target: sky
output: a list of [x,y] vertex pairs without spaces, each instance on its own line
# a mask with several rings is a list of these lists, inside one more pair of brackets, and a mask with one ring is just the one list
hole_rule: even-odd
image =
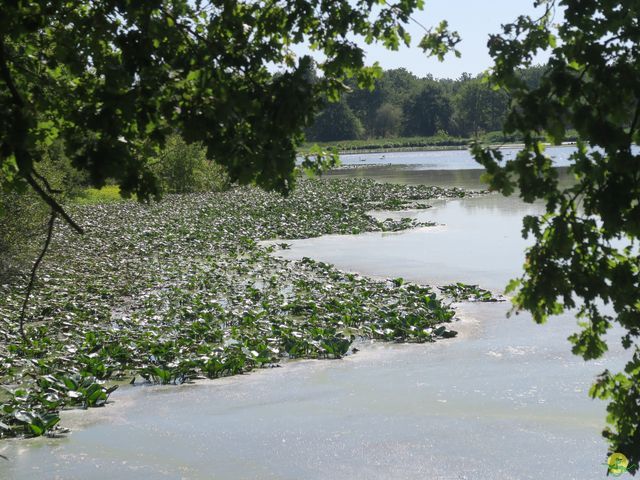
[[397,51],[389,51],[380,46],[362,44],[367,52],[367,65],[377,61],[385,70],[395,68],[405,68],[420,78],[430,74],[437,78],[457,78],[465,72],[475,75],[487,70],[492,63],[486,46],[489,34],[501,33],[501,24],[511,23],[520,15],[525,14],[538,17],[542,14],[542,9],[533,7],[534,0],[425,0],[425,10],[413,14],[414,18],[427,28],[438,25],[441,20],[448,20],[450,29],[458,31],[462,39],[457,48],[462,54],[460,60],[450,53],[442,63],[433,57],[428,57],[417,45],[424,34],[423,30],[413,22],[407,27],[412,37],[413,45],[409,48],[404,47]]

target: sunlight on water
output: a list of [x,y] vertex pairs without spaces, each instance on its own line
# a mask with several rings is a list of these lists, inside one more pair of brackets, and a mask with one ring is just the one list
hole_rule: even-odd
[[[387,153],[382,152],[362,154],[356,153],[341,156],[341,163],[346,166],[359,165],[375,165],[410,166],[414,169],[429,170],[455,170],[476,169],[480,168],[479,164],[475,161],[467,149],[460,150],[420,151],[409,152]],[[576,151],[576,146],[553,146],[546,148],[545,153],[553,159],[556,166],[569,166],[569,156]],[[515,148],[502,148],[501,151],[505,160],[513,159],[520,149]]]
[[[427,345],[361,344],[359,353],[338,361],[300,361],[242,376],[179,387],[133,387],[118,389],[109,408],[64,413],[64,423],[73,429],[66,438],[4,442],[0,450],[10,460],[0,462],[0,478],[15,479],[147,478],[246,479],[603,479],[606,447],[599,434],[604,422],[604,404],[588,399],[587,391],[595,375],[606,367],[619,367],[622,357],[616,348],[607,360],[586,363],[571,354],[567,338],[576,324],[569,314],[538,327],[524,314],[507,319],[508,303],[492,304],[463,304],[458,307],[458,338]],[[278,252],[290,258],[310,257],[378,277],[400,277],[417,282],[439,285],[455,281],[474,283],[498,292],[519,272],[526,243],[520,237],[521,216],[539,212],[540,207],[495,195],[434,203],[433,209],[408,213],[421,220],[436,221],[440,226],[393,234],[375,233],[291,241],[291,249]],[[373,176],[379,179],[402,178],[405,183],[432,183],[481,188],[477,170],[438,172],[386,166],[384,170],[357,169],[337,173]]]

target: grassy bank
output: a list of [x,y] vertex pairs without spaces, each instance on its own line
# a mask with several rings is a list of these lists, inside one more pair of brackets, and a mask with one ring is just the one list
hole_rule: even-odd
[[[410,151],[464,149],[474,140],[478,140],[483,143],[494,145],[515,144],[522,142],[522,138],[516,135],[504,135],[502,131],[484,133],[477,138],[456,137],[445,135],[440,135],[425,137],[401,137],[349,140],[330,142],[309,142],[303,145],[299,152],[308,153],[312,147],[316,144],[325,149],[336,149],[341,153],[359,153],[389,151]],[[567,132],[566,141],[577,141],[577,132],[571,130]],[[540,141],[546,141],[545,137],[540,136]]]
[[[121,196],[119,186],[115,185],[109,185],[99,189],[93,188],[87,188],[81,191],[73,200],[73,202],[79,205],[87,205],[100,204],[125,201]],[[131,199],[135,199],[135,195],[134,197]]]
[[415,220],[378,221],[365,213],[372,209],[403,209],[419,200],[466,195],[458,189],[391,185],[355,180],[304,180],[288,199],[256,189],[240,187],[224,193],[169,196],[160,203],[115,202],[69,207],[75,217],[86,229],[86,235],[80,237],[61,224],[56,228],[51,251],[44,261],[27,314],[27,341],[18,335],[18,315],[27,276],[0,287],[0,382],[8,389],[0,409],[0,437],[44,434],[56,428],[62,408],[103,406],[118,382],[175,384],[198,379],[239,374],[291,358],[339,358],[348,353],[355,338],[402,342],[427,342],[454,335],[445,325],[455,313],[427,287],[408,284],[399,279],[379,281],[339,271],[332,266],[307,259],[297,262],[281,260],[269,254],[276,248],[287,248],[283,240],[278,247],[261,247],[258,240],[311,237],[326,234],[397,230],[416,227]]
[[[418,150],[460,149],[465,148],[469,143],[470,139],[445,136],[436,136],[432,137],[402,137],[352,140],[348,140],[332,142],[317,142],[317,145],[325,149],[336,149],[342,153],[357,152],[361,153],[368,152],[396,150]],[[307,153],[316,143],[310,142],[303,145],[301,149],[301,153]]]

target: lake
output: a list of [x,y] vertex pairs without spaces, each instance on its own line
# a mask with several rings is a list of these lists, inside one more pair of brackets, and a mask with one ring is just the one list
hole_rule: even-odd
[[[604,479],[606,446],[600,435],[605,415],[604,403],[589,399],[587,392],[595,376],[605,368],[620,368],[625,357],[615,346],[606,359],[587,363],[571,354],[567,337],[575,328],[575,320],[569,313],[540,326],[523,314],[507,318],[508,303],[465,303],[457,305],[456,338],[418,346],[364,342],[357,345],[360,351],[341,360],[295,361],[246,375],[176,387],[123,387],[112,396],[113,404],[104,409],[63,412],[63,423],[73,431],[60,439],[43,438],[2,442],[0,453],[10,460],[0,460],[0,477],[14,479],[76,479],[93,478],[147,479],[337,479]],[[541,213],[541,207],[493,194],[479,197],[434,202],[431,209],[397,213],[376,212],[381,218],[407,216],[438,225],[399,233],[376,233],[287,241],[292,248],[277,252],[289,258],[310,257],[374,277],[397,277],[434,286],[463,280],[500,293],[509,279],[519,275],[526,243],[520,236],[522,215]],[[336,171],[330,175],[359,175],[387,181],[481,188],[480,171],[469,166],[466,151],[385,154],[386,167],[373,165]],[[344,162],[375,163],[373,156],[368,160],[346,158]]]
[[[460,150],[444,150],[422,151],[388,153],[384,152],[360,154],[358,153],[341,155],[341,163],[345,166],[374,165],[400,166],[423,170],[461,170],[481,168],[467,149]],[[576,150],[576,146],[549,146],[544,150],[553,160],[555,165],[561,167],[569,165],[569,157]],[[516,147],[500,148],[505,160],[513,159],[520,149]]]

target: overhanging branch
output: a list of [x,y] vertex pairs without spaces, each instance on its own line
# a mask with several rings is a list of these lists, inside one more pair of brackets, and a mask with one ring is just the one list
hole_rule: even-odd
[[83,228],[76,223],[67,213],[59,203],[38,184],[31,174],[25,176],[25,178],[29,184],[44,201],[48,204],[52,211],[60,215],[64,220],[67,223],[78,233],[83,234],[84,232]]
[[47,236],[42,250],[32,268],[23,303],[19,319],[19,332],[24,342],[28,342],[24,329],[24,324],[26,315],[26,311],[28,304],[35,282],[37,271],[49,247],[53,234],[54,225],[57,215],[56,211],[52,209],[50,214],[50,218],[48,223]]
[[0,73],[8,88],[12,96],[14,102],[18,108],[24,107],[24,101],[18,91],[13,79],[6,60],[5,53],[5,49],[4,38],[0,36]]
[[[44,201],[48,204],[52,211],[59,215],[77,232],[81,234],[85,231],[67,214],[63,208],[51,195],[54,191],[45,178],[31,167],[28,171],[21,172],[29,184]],[[4,38],[0,35],[0,76],[7,86],[16,107],[14,114],[18,123],[22,118],[22,111],[25,107],[25,102],[17,88],[10,71],[5,54],[5,47]],[[42,181],[47,191],[41,187],[35,179],[34,175]],[[17,154],[23,151],[19,145],[15,150]]]

